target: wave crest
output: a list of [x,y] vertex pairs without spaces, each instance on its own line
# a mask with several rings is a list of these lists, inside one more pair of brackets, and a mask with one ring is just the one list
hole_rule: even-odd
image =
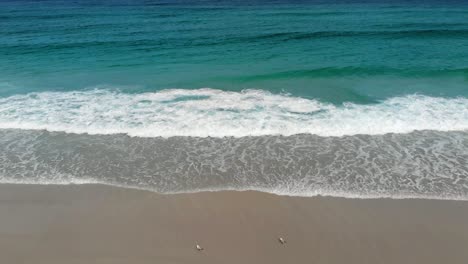
[[272,135],[313,134],[323,136],[339,136],[361,134],[407,133],[412,131],[421,130],[455,131],[468,129],[468,98],[447,98],[412,95],[387,99],[376,104],[366,105],[348,103],[338,106],[314,100],[282,94],[273,94],[259,90],[245,90],[241,92],[232,92],[206,88],[196,90],[170,89],[152,93],[129,94],[106,90],[98,90],[74,92],[47,92],[13,96],[0,99],[0,128],[9,129],[28,129],[95,134],[127,134],[131,136],[148,137],[194,136],[199,137],[249,136]]

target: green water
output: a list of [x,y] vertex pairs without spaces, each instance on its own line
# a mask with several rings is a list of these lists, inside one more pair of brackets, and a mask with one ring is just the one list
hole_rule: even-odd
[[226,90],[260,89],[339,104],[343,102],[370,103],[391,97],[418,94],[447,97],[468,96],[468,6],[462,2],[405,2],[389,4],[381,3],[346,3],[262,2],[247,4],[243,2],[203,2],[196,5],[182,2],[167,3],[159,1],[119,1],[100,3],[89,1],[53,1],[33,2],[11,1],[0,3],[0,96],[6,96],[21,93],[48,91],[70,91],[104,87],[130,93],[150,92],[172,88],[193,89],[207,87]]

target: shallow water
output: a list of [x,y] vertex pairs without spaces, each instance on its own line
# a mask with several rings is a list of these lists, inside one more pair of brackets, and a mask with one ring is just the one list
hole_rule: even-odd
[[146,189],[164,193],[187,192],[210,190],[258,190],[281,194],[306,196],[329,195],[366,198],[370,197],[468,199],[468,137],[467,132],[444,132],[424,131],[405,134],[367,135],[336,137],[323,137],[312,135],[278,136],[207,138],[186,137],[156,138],[129,137],[125,135],[83,135],[29,130],[1,130],[0,146],[3,150],[0,154],[0,172],[3,176],[2,182],[13,183],[65,184],[72,183],[100,183]]

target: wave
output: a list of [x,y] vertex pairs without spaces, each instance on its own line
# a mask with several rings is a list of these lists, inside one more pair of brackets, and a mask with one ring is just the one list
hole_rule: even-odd
[[187,90],[177,89],[170,89],[152,93],[129,94],[108,90],[98,90],[67,92],[46,92],[12,96],[0,99],[0,129],[23,129],[61,131],[70,133],[107,134],[124,134],[141,137],[160,137],[183,136],[208,137],[278,135],[311,134],[323,136],[338,136],[364,134],[406,133],[417,130],[462,131],[468,129],[468,98],[447,98],[412,95],[387,99],[375,104],[366,105],[350,103],[335,105],[315,100],[257,90],[245,90],[241,92],[233,92],[210,89]]
[[228,80],[253,81],[271,80],[297,78],[316,78],[339,77],[351,77],[355,78],[357,77],[392,76],[396,76],[410,78],[423,78],[446,77],[451,77],[460,78],[460,80],[468,79],[468,68],[436,70],[424,69],[400,69],[385,67],[324,67],[312,69],[280,71],[266,74],[248,75],[230,79]]
[[[53,42],[27,43],[9,42],[3,43],[0,47],[6,49],[11,50],[17,53],[23,50],[33,50],[38,52],[51,51],[58,51],[78,48],[105,47],[113,48],[120,47],[142,48],[149,47],[157,47],[167,49],[178,49],[182,47],[202,47],[241,44],[264,43],[264,44],[293,41],[304,41],[322,39],[347,38],[372,38],[395,39],[405,38],[408,39],[418,39],[435,38],[446,39],[450,38],[461,39],[466,39],[468,36],[468,29],[415,29],[413,30],[378,30],[356,31],[325,31],[303,32],[276,32],[261,34],[255,34],[250,36],[228,35],[223,37],[203,36],[194,39],[183,37],[184,34],[180,34],[175,37],[167,38],[154,38],[154,36],[142,36],[137,32],[130,33],[131,39],[126,38],[109,40],[105,41],[92,39],[88,41],[85,37],[80,41],[74,40],[73,42],[65,41],[59,42],[55,41]],[[74,32],[80,32],[87,30],[106,29],[114,24],[90,24],[71,29],[66,28],[67,33]],[[4,33],[12,36],[19,35],[15,28],[15,31]],[[27,29],[18,33],[25,34],[32,33]],[[195,29],[180,29],[180,32],[196,30]]]
[[468,30],[464,29],[416,29],[412,30],[390,30],[368,31],[327,31],[305,32],[281,32],[259,35],[252,38],[252,40],[266,39],[286,41],[293,40],[298,40],[322,38],[349,37],[372,37],[395,38],[416,38],[439,37],[443,37],[447,38],[449,37],[462,38],[468,36]]

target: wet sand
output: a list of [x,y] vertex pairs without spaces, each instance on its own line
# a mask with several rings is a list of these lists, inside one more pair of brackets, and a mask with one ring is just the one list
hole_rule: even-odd
[[[24,185],[0,185],[0,263],[91,263],[124,263],[128,264],[151,263],[371,263],[468,263],[468,202],[460,201],[369,199],[371,200],[319,197],[302,198],[280,196],[256,192],[228,192],[164,195],[143,191],[96,185],[52,186]],[[284,246],[277,239],[280,235],[288,241]],[[196,242],[206,249],[200,252],[195,249]]]

